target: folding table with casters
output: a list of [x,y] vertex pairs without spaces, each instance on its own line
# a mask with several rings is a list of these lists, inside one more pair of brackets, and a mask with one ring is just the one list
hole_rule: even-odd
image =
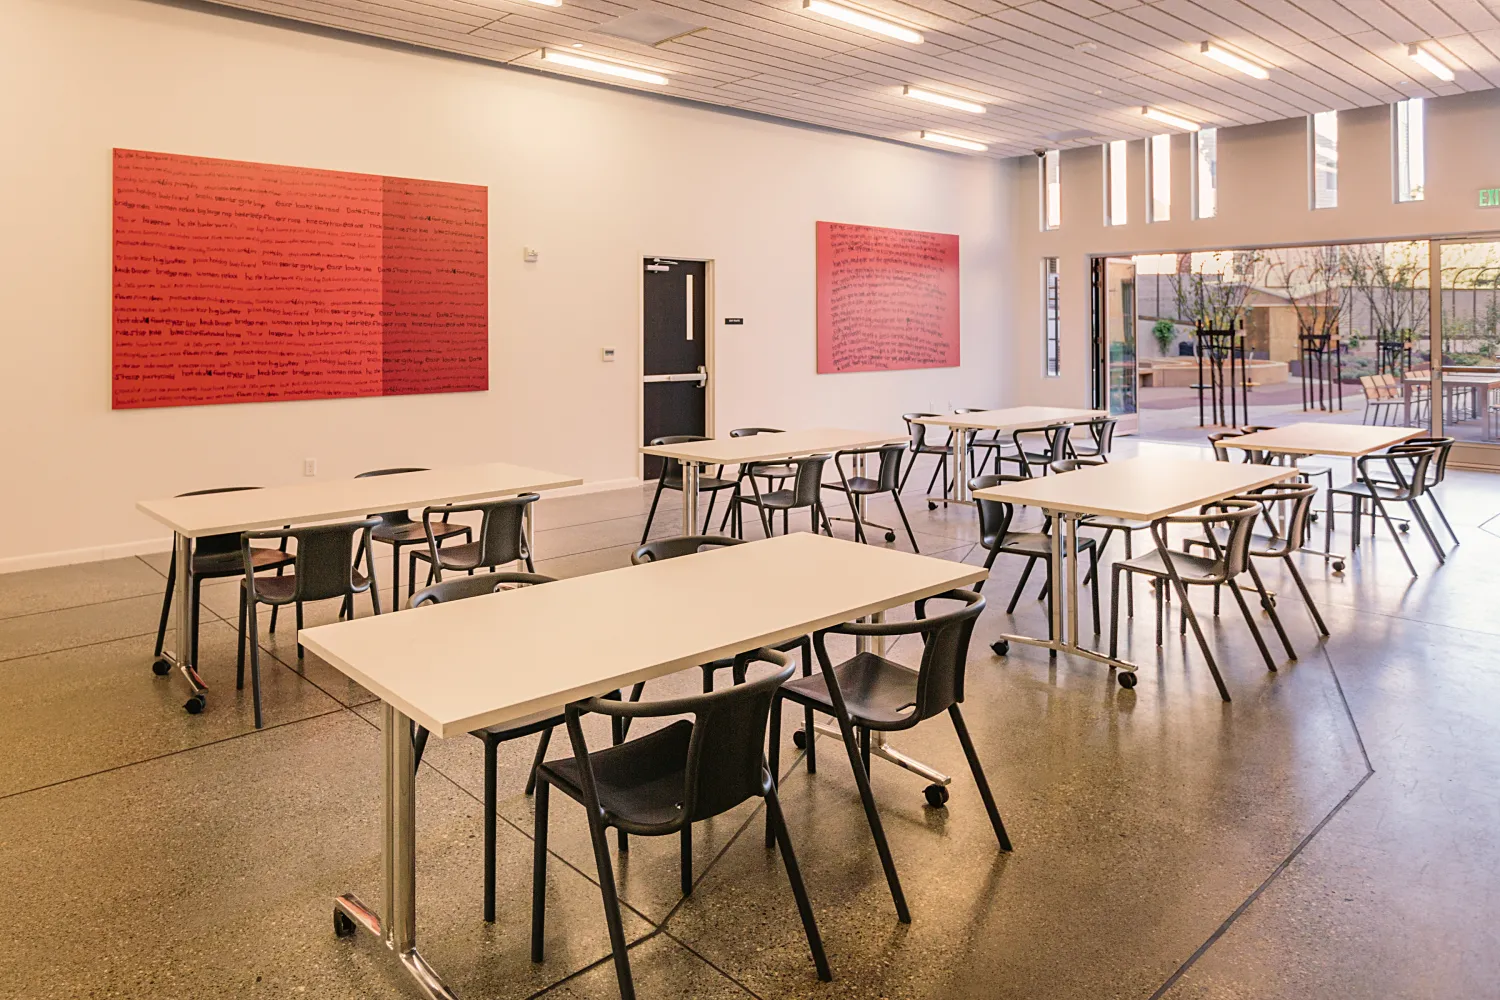
[[[1426,434],[1425,429],[1313,422],[1302,422],[1219,440],[1219,446],[1287,456],[1294,469],[1301,458],[1312,455],[1350,458],[1351,482],[1358,479],[1358,458]],[[1325,504],[1325,548],[1322,552],[1304,548],[1306,554],[1322,556],[1336,573],[1345,569],[1348,556],[1332,552],[1333,498],[1331,481]]]
[[644,446],[640,449],[643,454],[678,460],[682,464],[683,482],[683,504],[682,535],[700,534],[698,521],[700,465],[736,465],[748,463],[776,463],[848,449],[871,447],[907,440],[904,434],[834,428],[818,428],[732,438],[720,438],[669,445]]
[[[1136,665],[1081,646],[1078,637],[1078,598],[1079,582],[1077,532],[1081,520],[1091,514],[1148,522],[1295,476],[1291,467],[1158,457],[1137,457],[1045,477],[1006,483],[974,492],[975,498],[1037,507],[1053,518],[1050,593],[1051,639],[1005,634],[1003,642],[1020,642],[1099,661],[1116,670],[1120,686],[1130,688],[1136,685]],[[1188,609],[1186,592],[1168,554],[1162,553],[1176,592]],[[1196,637],[1205,651],[1208,647],[1195,617],[1188,614]],[[1225,702],[1231,699],[1221,680],[1218,688]],[[1068,586],[1062,585],[1065,568]]]
[[1040,406],[1023,406],[1002,409],[913,418],[913,422],[931,426],[947,427],[951,430],[954,449],[955,474],[952,497],[928,497],[930,509],[938,503],[972,504],[968,484],[972,470],[968,469],[968,442],[976,431],[991,430],[1003,433],[1035,429],[1061,423],[1079,423],[1108,416],[1104,410]]
[[[364,928],[385,943],[430,1000],[456,996],[415,949],[415,769],[411,721],[442,739],[537,714],[558,711],[566,704],[869,615],[976,583],[984,571],[969,565],[800,532],[764,540],[425,608],[321,626],[300,632],[304,645],[381,699],[383,902],[379,912],[347,893],[335,900],[334,927],[342,937]],[[874,808],[864,771],[855,768],[862,797]],[[615,941],[616,963],[624,961],[624,941]]]
[[[164,677],[175,664],[192,687],[185,709],[194,715],[205,708],[207,688],[191,660],[191,634],[185,623],[191,622],[191,567],[193,539],[204,536],[369,515],[374,512],[499,497],[581,484],[579,478],[502,463],[490,463],[376,477],[320,480],[291,486],[197,495],[138,502],[137,509],[173,529],[177,588],[176,594],[177,626],[174,648],[153,662],[153,672]],[[525,521],[527,552],[533,552],[533,525],[529,507]]]

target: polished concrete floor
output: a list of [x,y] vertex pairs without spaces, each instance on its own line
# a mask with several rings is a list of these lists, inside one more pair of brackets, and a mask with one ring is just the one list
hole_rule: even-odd
[[[1300,562],[1334,635],[1321,642],[1283,573],[1269,573],[1299,658],[1268,673],[1231,604],[1209,630],[1236,700],[1222,704],[1199,655],[1170,628],[1164,648],[1154,647],[1149,594],[1141,584],[1125,648],[1141,665],[1139,687],[1125,692],[1097,665],[1019,646],[1004,660],[988,649],[1000,631],[1045,629],[1034,581],[1013,617],[1002,607],[1020,566],[1002,559],[971,649],[965,712],[1016,847],[999,853],[952,729],[940,718],[892,742],[955,776],[948,807],[928,808],[918,778],[877,761],[872,780],[915,919],[898,924],[840,747],[823,738],[820,771],[809,778],[788,741],[782,796],[836,979],[816,981],[780,861],[762,848],[760,813],[748,804],[699,828],[694,894],[679,896],[675,839],[636,840],[617,872],[642,997],[1470,998],[1500,996],[1500,520],[1500,478],[1453,472],[1442,496],[1461,541],[1441,569],[1414,530],[1415,581],[1382,533],[1339,576],[1311,556]],[[415,996],[375,942],[334,938],[330,900],[344,890],[379,899],[378,740],[371,697],[312,656],[299,666],[289,626],[264,639],[266,729],[253,730],[248,695],[233,690],[235,582],[206,586],[201,662],[212,693],[204,715],[186,715],[182,682],[149,672],[165,555],[0,576],[0,997]],[[553,804],[547,962],[528,961],[531,801],[522,793],[532,740],[505,746],[500,765],[500,920],[481,921],[482,745],[466,738],[433,742],[418,779],[419,940],[425,955],[462,997],[613,997],[616,988],[581,809],[560,797]],[[543,501],[539,513],[539,571],[565,577],[627,564],[650,494],[633,490]],[[923,553],[978,563],[972,510],[925,510],[914,477],[909,506]],[[696,670],[651,685],[648,696],[695,689]],[[669,497],[653,534],[673,534],[680,520]],[[311,611],[310,624],[333,619],[333,605]]]

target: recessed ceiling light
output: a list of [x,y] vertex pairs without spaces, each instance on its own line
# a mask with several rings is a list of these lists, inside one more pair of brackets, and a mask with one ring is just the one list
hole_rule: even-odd
[[1211,42],[1206,41],[1202,43],[1200,51],[1205,56],[1240,72],[1259,80],[1269,80],[1269,70],[1235,53],[1229,51]]
[[919,135],[925,141],[975,152],[985,152],[989,148],[985,144],[972,140],[937,132],[923,130]]
[[913,44],[923,43],[923,36],[913,29],[879,18],[867,13],[823,0],[804,0],[803,6],[806,9],[860,28]]
[[1423,44],[1411,44],[1408,48],[1408,56],[1443,82],[1453,82],[1455,78],[1455,72]]
[[974,102],[909,86],[905,86],[903,90],[904,95],[910,98],[932,104],[976,114],[985,114],[987,109],[984,105]]
[[1091,54],[1097,52],[1098,48],[1098,43],[1090,41],[1087,41],[1076,44],[1074,50],[1082,53]]
[[1174,114],[1152,107],[1143,107],[1141,112],[1143,116],[1185,131],[1196,132],[1201,128],[1199,124]]
[[658,72],[617,63],[586,57],[568,52],[543,49],[541,58],[544,62],[557,64],[585,71],[632,80],[638,82],[659,85],[665,85],[669,82],[667,77]]

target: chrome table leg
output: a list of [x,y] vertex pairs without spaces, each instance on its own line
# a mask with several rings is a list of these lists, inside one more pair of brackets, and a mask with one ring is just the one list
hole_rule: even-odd
[[686,536],[700,534],[697,524],[698,517],[700,468],[696,462],[682,461],[681,465],[683,476],[683,509],[682,534]]
[[334,921],[336,934],[347,937],[362,927],[383,940],[428,1000],[457,1000],[456,994],[448,988],[416,949],[415,918],[415,751],[411,738],[411,721],[391,704],[381,704],[383,804],[382,824],[383,830],[382,857],[384,890],[383,919],[350,893],[335,899]]
[[175,637],[171,648],[163,650],[161,655],[153,664],[153,672],[163,677],[168,674],[175,665],[189,684],[191,693],[183,708],[191,714],[199,714],[206,705],[207,686],[202,680],[192,660],[192,627],[193,609],[191,575],[193,540],[189,537],[174,533],[174,584],[173,602],[176,614]]

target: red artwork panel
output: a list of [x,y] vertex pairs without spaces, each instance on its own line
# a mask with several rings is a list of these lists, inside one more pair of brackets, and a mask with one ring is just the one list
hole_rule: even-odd
[[487,191],[486,187],[116,149],[114,159],[113,407],[126,408],[484,390],[488,382]]
[[950,235],[825,222],[817,222],[817,327],[818,373],[827,373],[953,367],[960,365],[959,284],[959,237]]

